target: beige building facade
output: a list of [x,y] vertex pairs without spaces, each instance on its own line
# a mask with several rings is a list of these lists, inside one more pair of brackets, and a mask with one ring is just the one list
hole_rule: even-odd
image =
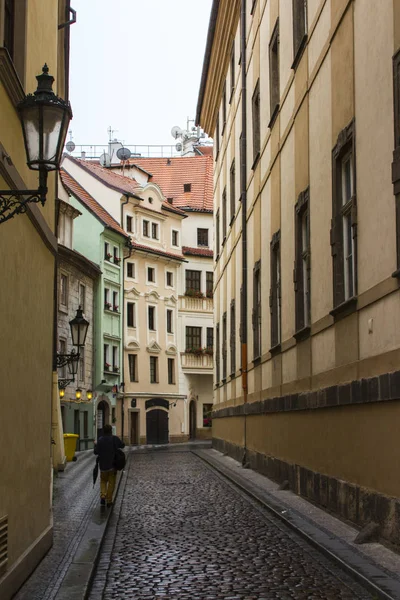
[[381,537],[394,541],[400,524],[398,507],[400,488],[394,467],[400,457],[397,432],[400,415],[399,239],[400,225],[398,202],[399,90],[400,6],[397,0],[379,3],[362,0],[273,0],[237,1],[220,0],[213,3],[196,120],[214,139],[215,310],[214,445],[280,481],[288,480],[292,490],[362,526],[371,520],[381,523]]

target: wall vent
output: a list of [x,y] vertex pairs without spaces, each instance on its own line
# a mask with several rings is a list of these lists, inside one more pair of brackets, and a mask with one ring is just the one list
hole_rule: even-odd
[[8,556],[8,518],[9,517],[5,516],[0,519],[0,576],[5,572],[7,568]]

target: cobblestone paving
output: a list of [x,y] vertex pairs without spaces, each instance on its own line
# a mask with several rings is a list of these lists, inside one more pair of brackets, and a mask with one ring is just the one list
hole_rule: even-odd
[[118,523],[114,529],[115,541],[112,549],[111,528],[105,546],[112,559],[101,562],[97,577],[107,582],[102,597],[106,600],[218,600],[334,600],[372,599],[371,595],[289,529],[189,452],[152,452],[132,454],[123,498],[119,498],[121,509]]
[[98,500],[99,494],[98,484],[93,490],[92,479],[92,470],[94,463],[93,450],[76,454],[78,458],[77,462],[67,464],[66,470],[54,479],[54,498],[53,507],[54,533],[53,546],[29,579],[15,596],[13,600],[53,600],[60,586],[84,531],[87,520],[90,514],[90,510]]

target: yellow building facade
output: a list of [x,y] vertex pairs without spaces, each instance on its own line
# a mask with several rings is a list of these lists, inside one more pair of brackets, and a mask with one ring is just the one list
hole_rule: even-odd
[[[0,224],[0,278],[2,292],[0,296],[1,331],[0,342],[0,420],[2,427],[0,442],[1,467],[0,472],[0,597],[5,600],[11,597],[39,562],[52,544],[52,397],[58,400],[57,375],[53,374],[54,346],[55,275],[57,246],[56,227],[56,175],[49,173],[47,200],[44,207],[35,204],[29,205],[27,212]],[[36,77],[46,62],[55,80],[53,89],[58,96],[68,100],[69,26],[64,24],[71,18],[68,0],[35,0],[0,0],[0,189],[37,189],[38,174],[28,169],[21,125],[16,108],[18,102],[37,88]],[[64,453],[57,440],[53,440],[60,456]]]
[[400,419],[400,335],[399,310],[400,224],[399,201],[400,1],[375,3],[364,0],[220,0],[213,3],[197,111],[197,122],[214,138],[215,284],[216,361],[214,383],[213,445],[279,481],[287,480],[294,491],[361,526],[372,520],[381,523],[381,537],[395,542],[400,521],[399,510],[400,485],[394,467],[400,458],[397,432]]

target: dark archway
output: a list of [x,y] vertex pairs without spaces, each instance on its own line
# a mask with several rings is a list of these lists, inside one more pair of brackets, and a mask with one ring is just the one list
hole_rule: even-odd
[[97,425],[96,423],[97,429],[97,439],[103,435],[103,428],[105,424],[109,423],[110,416],[109,415],[110,412],[108,403],[104,401],[100,401],[97,406]]
[[169,416],[167,411],[162,409],[154,408],[146,412],[146,440],[147,444],[167,444],[169,441]]
[[196,437],[197,420],[196,417],[196,403],[195,399],[190,401],[189,410],[189,439],[195,439]]

